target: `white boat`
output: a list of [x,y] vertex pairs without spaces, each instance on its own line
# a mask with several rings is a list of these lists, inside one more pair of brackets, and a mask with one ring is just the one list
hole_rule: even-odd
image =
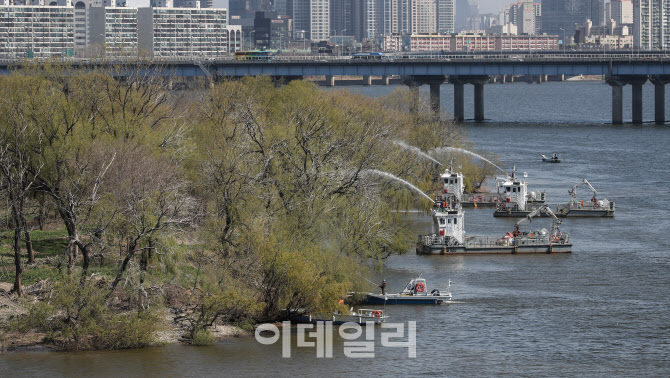
[[451,281],[450,280],[447,289],[441,291],[437,289],[429,290],[425,278],[412,278],[402,292],[398,293],[385,294],[367,293],[365,298],[362,303],[367,304],[419,304],[440,304],[451,301],[452,297],[450,290]]
[[555,153],[550,157],[548,157],[543,154],[541,155],[542,159],[543,162],[556,163],[560,163],[561,161],[558,156],[559,155]]

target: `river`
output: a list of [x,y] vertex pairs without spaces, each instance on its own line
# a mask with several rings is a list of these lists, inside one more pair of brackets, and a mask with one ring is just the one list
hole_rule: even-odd
[[[492,120],[483,124],[465,123],[465,131],[478,150],[495,152],[508,169],[516,163],[521,172],[527,172],[531,190],[546,190],[549,203],[569,201],[568,189],[586,177],[604,198],[615,201],[617,210],[615,219],[566,219],[560,230],[570,233],[574,252],[566,255],[500,256],[417,256],[412,252],[389,259],[380,278],[387,279],[389,292],[400,291],[409,277],[422,274],[431,286],[442,288],[451,280],[454,303],[440,306],[386,306],[391,322],[416,321],[417,358],[408,358],[407,349],[380,346],[381,330],[376,328],[374,358],[348,358],[343,355],[343,340],[335,334],[332,358],[316,358],[316,348],[297,347],[294,338],[290,358],[282,358],[282,342],[264,346],[251,337],[230,339],[208,347],[173,346],[125,351],[64,353],[42,352],[15,352],[0,357],[0,375],[25,376],[103,375],[202,376],[252,375],[293,376],[415,375],[484,376],[496,375],[537,376],[611,375],[616,376],[667,376],[670,372],[670,241],[670,177],[669,162],[670,126],[638,125],[610,126],[611,90],[605,84],[595,82],[486,85],[486,116]],[[492,209],[467,209],[465,225],[467,233],[501,235],[512,230],[515,220],[493,219]],[[430,217],[410,213],[416,233],[430,230]],[[653,86],[647,85],[645,89],[645,120],[653,120]],[[374,96],[389,92],[393,87],[354,87],[349,89]],[[539,154],[559,153],[564,160],[562,164],[541,164]],[[451,86],[443,86],[442,107],[451,111]],[[466,118],[472,116],[471,88],[466,88]],[[630,119],[630,87],[626,87],[624,118]],[[550,227],[548,219],[533,220],[532,227]],[[592,194],[582,186],[577,195],[588,200]]]

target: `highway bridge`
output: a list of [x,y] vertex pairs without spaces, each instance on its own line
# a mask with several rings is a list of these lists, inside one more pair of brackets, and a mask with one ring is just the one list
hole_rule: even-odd
[[[118,76],[130,72],[136,73],[137,69],[123,69],[123,66],[141,68],[142,74],[175,77],[204,77],[214,80],[234,77],[266,75],[289,80],[302,78],[306,76],[325,76],[328,83],[334,84],[335,76],[362,76],[369,84],[371,76],[400,76],[416,97],[420,85],[429,85],[431,105],[434,111],[439,112],[440,98],[440,86],[445,83],[452,84],[454,89],[454,119],[461,122],[464,117],[464,85],[474,85],[475,121],[484,121],[484,86],[492,75],[501,76],[529,75],[541,78],[550,75],[603,75],[612,89],[612,124],[623,124],[623,86],[632,85],[632,123],[642,123],[642,86],[648,79],[655,85],[655,123],[664,124],[665,85],[670,82],[670,55],[663,52],[552,52],[548,53],[532,52],[515,53],[439,54],[421,55],[398,54],[379,57],[274,56],[260,60],[208,59],[196,57],[137,59],[67,59],[67,63],[83,68],[121,66],[115,71]],[[0,60],[0,74],[6,74],[26,63],[22,60]]]

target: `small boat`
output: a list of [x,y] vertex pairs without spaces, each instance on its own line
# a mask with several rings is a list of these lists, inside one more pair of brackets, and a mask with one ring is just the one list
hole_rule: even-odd
[[420,277],[411,279],[403,291],[399,293],[385,294],[367,293],[365,298],[361,303],[368,304],[440,304],[451,301],[452,297],[450,290],[451,280],[446,290],[441,291],[437,289],[429,290],[425,279]]
[[554,153],[551,157],[547,157],[547,156],[543,154],[541,155],[542,159],[543,162],[554,163],[560,163],[561,161],[559,158],[557,153]]
[[354,311],[353,306],[346,315],[337,311],[331,314],[308,314],[291,316],[290,321],[297,323],[309,323],[314,324],[320,321],[331,321],[335,325],[340,325],[346,323],[355,323],[361,325],[365,325],[369,323],[378,324],[384,323],[388,318],[384,311],[379,309],[367,309],[361,308]]

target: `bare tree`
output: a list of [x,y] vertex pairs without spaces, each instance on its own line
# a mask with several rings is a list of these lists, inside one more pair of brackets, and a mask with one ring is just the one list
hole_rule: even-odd
[[0,96],[0,172],[4,189],[8,197],[14,232],[13,248],[14,252],[15,280],[12,291],[20,296],[22,292],[22,280],[23,267],[21,259],[21,237],[22,231],[26,236],[27,249],[29,254],[29,263],[33,263],[34,259],[25,214],[25,207],[28,196],[42,167],[40,162],[41,154],[41,137],[26,121],[26,108],[22,105],[25,98],[26,93],[20,90],[20,82],[15,79],[2,87],[7,91]]

